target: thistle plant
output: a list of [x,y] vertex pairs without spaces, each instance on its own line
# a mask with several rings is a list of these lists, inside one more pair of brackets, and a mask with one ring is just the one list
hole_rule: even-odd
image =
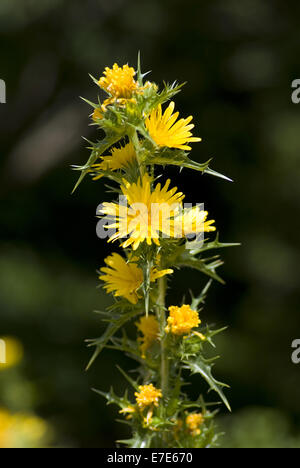
[[[105,101],[87,102],[93,107],[92,122],[99,130],[101,137],[96,143],[89,142],[90,156],[85,166],[74,168],[81,173],[75,189],[87,175],[100,184],[105,178],[109,180],[108,193],[109,201],[104,201],[98,208],[98,235],[119,246],[119,250],[108,255],[99,271],[99,279],[107,293],[114,297],[113,305],[104,311],[99,311],[108,327],[100,338],[88,340],[88,346],[95,348],[88,368],[105,348],[117,350],[131,357],[135,363],[131,376],[119,369],[130,386],[124,395],[117,395],[112,388],[106,393],[101,390],[94,390],[106,398],[108,404],[117,404],[124,423],[131,427],[131,439],[120,442],[131,448],[148,448],[173,447],[202,448],[215,446],[218,438],[214,420],[221,401],[231,410],[223,389],[226,385],[216,380],[212,373],[214,359],[208,357],[208,347],[214,347],[213,337],[225,329],[216,329],[201,321],[201,312],[209,288],[213,281],[224,283],[216,270],[223,264],[220,257],[210,252],[235,244],[220,243],[214,220],[210,219],[202,204],[193,205],[183,203],[185,195],[163,177],[169,165],[227,179],[210,168],[210,161],[199,164],[188,157],[192,144],[202,140],[192,135],[192,117],[180,118],[173,99],[181,90],[182,84],[165,84],[160,88],[153,82],[146,80],[138,61],[137,70],[127,65],[106,68],[101,78],[93,80],[106,96]],[[183,299],[181,304],[174,304],[171,297],[167,297],[168,287],[175,270],[182,268],[194,269],[207,278],[204,289],[195,295],[182,291]],[[208,388],[217,394],[217,403],[206,402],[202,394],[192,402],[186,389],[190,374],[198,374]],[[135,331],[132,335],[132,323]]]

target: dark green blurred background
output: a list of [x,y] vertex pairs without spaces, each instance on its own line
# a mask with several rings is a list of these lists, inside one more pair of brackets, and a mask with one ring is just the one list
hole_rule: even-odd
[[[70,195],[76,176],[68,166],[85,162],[88,156],[82,136],[95,139],[93,127],[88,127],[90,109],[78,96],[94,100],[98,91],[87,74],[99,77],[105,67],[115,63],[136,65],[137,51],[141,50],[143,71],[152,70],[151,79],[158,83],[175,80],[188,82],[176,101],[183,115],[194,114],[197,136],[203,137],[203,143],[194,146],[192,157],[201,163],[214,156],[212,167],[235,180],[231,183],[185,170],[178,177],[178,170],[168,171],[187,195],[187,201],[203,202],[217,223],[222,242],[242,241],[242,246],[223,252],[226,262],[221,271],[228,285],[213,284],[203,314],[203,320],[230,327],[216,342],[221,356],[214,373],[233,388],[227,393],[233,408],[233,416],[221,411],[220,424],[227,434],[223,441],[225,446],[300,446],[300,368],[291,363],[291,341],[300,337],[299,288],[300,107],[291,103],[291,81],[300,77],[299,2],[244,0],[131,0],[0,0],[0,77],[7,83],[7,104],[0,104],[1,141],[0,292],[0,335],[15,336],[24,345],[24,359],[18,367],[0,372],[0,406],[13,412],[28,411],[45,419],[52,428],[51,446],[94,447],[112,447],[115,439],[127,436],[126,428],[113,421],[118,412],[90,391],[91,386],[107,390],[112,382],[118,392],[126,385],[115,367],[117,363],[126,369],[132,364],[118,353],[104,352],[88,374],[83,371],[90,354],[83,343],[85,338],[99,335],[103,329],[93,309],[104,308],[110,301],[97,286],[96,270],[111,249],[95,235],[95,209],[104,197],[104,184],[85,181],[74,195]],[[199,293],[204,281],[201,275],[187,270],[175,274],[169,298],[179,301],[188,287]],[[197,380],[192,391],[197,394]]]

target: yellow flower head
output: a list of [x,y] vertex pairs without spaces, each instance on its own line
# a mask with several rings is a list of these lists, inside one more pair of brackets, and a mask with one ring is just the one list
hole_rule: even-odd
[[200,435],[201,431],[199,428],[203,423],[204,422],[204,418],[202,414],[200,413],[191,413],[193,414],[189,414],[186,418],[186,424],[191,434],[194,436]]
[[[127,262],[120,254],[114,253],[105,259],[106,267],[101,268],[102,275],[98,278],[105,282],[104,288],[110,293],[113,292],[115,297],[124,297],[133,304],[137,304],[139,297],[138,291],[143,281],[143,271],[133,262]],[[150,273],[150,279],[153,283],[157,279],[174,271],[170,269],[162,270],[158,270],[155,266]]]
[[116,222],[108,227],[115,228],[117,232],[108,240],[113,241],[120,238],[124,238],[129,237],[121,244],[125,248],[131,245],[135,251],[142,242],[146,240],[148,245],[154,244],[159,245],[159,236],[162,233],[170,237],[174,236],[171,219],[179,212],[184,195],[175,187],[169,190],[170,180],[168,180],[163,188],[159,182],[153,191],[151,187],[152,180],[147,173],[136,183],[130,183],[124,180],[121,188],[124,196],[126,197],[128,205],[119,205],[115,203],[103,203],[101,213],[106,215]]
[[167,325],[166,329],[165,329],[167,333],[171,332],[175,335],[186,335],[190,333],[191,329],[198,326],[201,322],[199,318],[198,312],[191,309],[189,305],[184,305],[180,307],[174,306],[169,307],[169,312],[170,314],[167,320]]
[[94,174],[93,180],[97,180],[104,176],[103,175],[102,171],[113,171],[126,168],[128,166],[136,159],[136,153],[133,145],[131,142],[123,146],[119,147],[121,148],[116,147],[111,150],[111,154],[106,156],[102,156],[101,159],[102,159],[101,163],[95,164],[92,167],[90,171]]
[[176,148],[184,150],[189,150],[192,148],[186,144],[188,143],[201,141],[201,138],[193,137],[191,131],[194,127],[194,125],[189,123],[192,121],[193,117],[191,116],[185,119],[181,119],[177,121],[179,114],[178,112],[173,114],[175,106],[174,102],[171,102],[163,114],[161,104],[156,109],[155,108],[145,122],[146,127],[151,137],[155,142],[158,145],[162,147]]
[[119,98],[130,99],[134,91],[136,91],[138,87],[138,83],[134,79],[136,72],[133,68],[128,66],[127,64],[120,68],[116,62],[112,68],[106,67],[102,77],[99,80],[99,86],[114,98]]
[[141,317],[139,322],[136,323],[138,329],[144,336],[138,339],[141,343],[140,347],[143,357],[145,357],[145,353],[151,346],[155,340],[157,340],[159,332],[159,325],[157,320],[154,315],[145,316]]
[[112,68],[106,67],[102,77],[98,81],[99,86],[111,96],[105,100],[100,109],[98,108],[94,111],[93,120],[102,119],[107,107],[108,106],[115,103],[122,106],[126,105],[127,102],[135,102],[134,93],[142,93],[145,87],[140,87],[134,77],[136,72],[133,68],[128,66],[127,64],[122,67],[120,67],[115,63]]
[[142,409],[151,405],[153,405],[157,407],[159,403],[159,399],[163,396],[161,390],[157,389],[152,385],[154,384],[151,384],[147,385],[139,386],[139,392],[135,392],[135,395],[137,403],[139,408]]

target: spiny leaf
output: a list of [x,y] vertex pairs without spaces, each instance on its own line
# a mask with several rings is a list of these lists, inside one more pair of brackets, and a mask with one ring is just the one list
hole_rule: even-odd
[[198,308],[199,304],[203,303],[205,300],[208,290],[212,283],[212,280],[209,280],[205,287],[203,289],[198,297],[194,297],[192,293],[191,294],[192,296],[191,309],[195,310]]
[[81,174],[72,192],[73,194],[89,171],[91,167],[96,161],[98,157],[99,157],[114,144],[118,142],[122,137],[122,135],[114,135],[110,137],[106,137],[104,140],[94,147],[88,160],[85,165],[77,168],[76,169],[81,171]]
[[202,164],[193,161],[189,159],[186,153],[182,151],[178,152],[167,151],[164,153],[160,153],[152,154],[148,155],[145,161],[145,164],[150,165],[174,165],[183,168],[183,167],[196,170],[196,171],[205,172],[209,165],[210,160]]
[[120,372],[130,384],[134,389],[138,391],[139,389],[139,385],[132,379],[118,366],[116,366],[117,368]]
[[152,439],[155,435],[150,433],[145,433],[142,435],[137,434],[139,433],[134,433],[133,438],[125,440],[119,440],[116,442],[121,443],[127,445],[128,448],[150,448]]
[[176,267],[189,267],[197,270],[203,273],[221,283],[225,284],[224,280],[217,274],[215,270],[220,266],[223,265],[223,261],[218,258],[220,257],[215,257],[211,259],[198,259],[193,256],[186,254],[177,259],[174,265]]
[[127,389],[124,395],[124,397],[118,397],[114,392],[113,388],[111,388],[109,392],[105,392],[92,388],[92,391],[100,395],[106,399],[107,401],[107,405],[115,404],[121,408],[122,409],[126,408],[131,404],[129,400],[128,401]]
[[213,170],[208,167],[204,172],[207,174],[212,175],[216,177],[221,178],[227,181],[232,182],[234,181],[230,178],[224,175]]
[[231,411],[231,409],[228,401],[222,390],[222,387],[228,387],[227,385],[217,381],[213,376],[211,371],[212,367],[209,363],[200,356],[195,359],[190,361],[184,361],[185,365],[185,368],[190,370],[192,374],[200,374],[206,381],[209,385],[211,390],[214,390],[220,397],[227,408]]
[[240,246],[242,244],[238,243],[223,243],[219,242],[219,233],[217,233],[216,236],[215,240],[210,242],[205,242],[204,244],[201,248],[193,250],[190,250],[190,253],[194,256],[209,250],[216,249],[232,247]]
[[[194,161],[190,159],[185,151],[172,150],[168,149],[165,149],[160,152],[150,153],[147,157],[145,164],[152,165],[156,164],[165,166],[166,165],[173,165],[178,166],[181,168],[187,168],[198,171],[218,177],[224,179],[228,181],[233,181],[226,176],[211,169],[210,169],[209,165],[212,159],[210,159],[202,164]],[[144,135],[148,132],[144,132]]]
[[93,346],[97,347],[87,367],[87,371],[88,370],[104,348],[108,342],[120,328],[132,318],[137,315],[137,311],[135,310],[128,313],[122,315],[115,319],[112,319],[110,324],[102,336],[97,339],[87,340],[89,343],[89,347]]

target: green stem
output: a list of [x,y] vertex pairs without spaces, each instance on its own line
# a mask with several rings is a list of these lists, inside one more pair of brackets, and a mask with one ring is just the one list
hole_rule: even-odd
[[166,342],[165,344],[166,336],[165,330],[166,324],[165,304],[166,286],[166,279],[167,278],[163,277],[159,279],[158,284],[159,295],[158,296],[158,303],[160,323],[161,341],[161,387],[163,395],[167,395],[168,391],[168,382],[169,378],[168,377],[169,371],[168,360],[166,352]]

